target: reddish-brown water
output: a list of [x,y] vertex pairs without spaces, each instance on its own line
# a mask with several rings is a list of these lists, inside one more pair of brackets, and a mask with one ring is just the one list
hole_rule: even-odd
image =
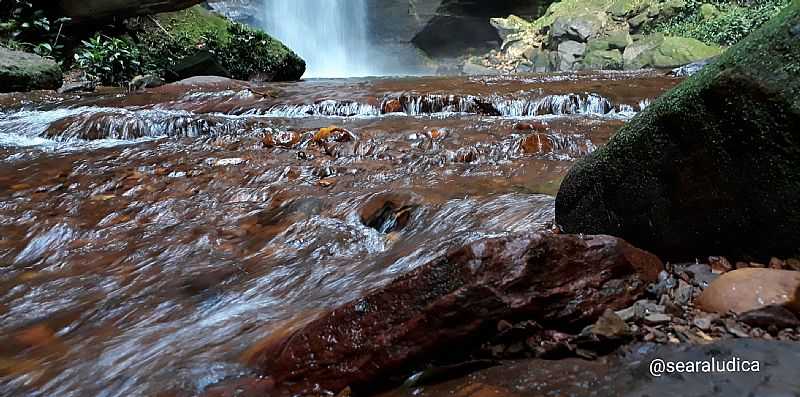
[[322,80],[252,87],[233,84],[165,87],[136,95],[108,89],[88,96],[42,94],[0,95],[0,373],[0,395],[61,396],[145,396],[168,390],[197,391],[224,378],[248,373],[240,358],[247,348],[277,329],[309,320],[322,311],[352,299],[425,262],[450,247],[481,238],[546,227],[553,219],[554,193],[572,163],[605,143],[613,132],[650,101],[679,81],[654,74],[558,74],[525,78],[433,78]]

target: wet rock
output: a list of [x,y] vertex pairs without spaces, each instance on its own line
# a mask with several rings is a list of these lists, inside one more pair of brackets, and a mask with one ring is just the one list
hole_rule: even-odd
[[552,153],[554,150],[554,145],[550,137],[549,138],[546,134],[536,133],[523,137],[519,143],[520,151],[525,154],[533,154]]
[[315,142],[320,143],[349,142],[357,140],[358,138],[355,134],[346,129],[334,126],[322,128],[315,133],[314,138],[313,138]]
[[79,93],[88,92],[94,92],[97,86],[97,82],[88,80],[82,80],[84,81],[66,82],[57,90],[59,94]]
[[692,259],[722,252],[733,257],[748,256],[757,258],[794,255],[800,245],[800,176],[800,157],[793,155],[796,126],[800,124],[800,98],[792,93],[800,89],[800,80],[791,74],[776,74],[772,71],[796,66],[800,51],[789,29],[800,22],[800,4],[792,3],[785,11],[723,54],[703,71],[656,100],[612,137],[608,144],[576,163],[562,183],[556,202],[556,221],[567,233],[608,234],[622,236],[671,260]]
[[696,303],[699,308],[707,312],[713,312],[723,314],[730,312],[742,313],[754,310],[770,305],[785,305],[795,312],[800,312],[800,302],[797,295],[800,290],[800,272],[768,269],[747,268],[749,269],[739,269],[722,275],[703,291]]
[[197,76],[205,76],[232,77],[231,72],[217,59],[216,55],[208,51],[199,51],[182,59],[173,65],[164,73],[170,82],[173,82]]
[[519,123],[515,125],[514,129],[518,131],[530,131],[545,132],[550,128],[545,123],[537,121],[530,121],[532,122]]
[[386,234],[401,230],[407,226],[413,214],[420,206],[421,200],[416,195],[401,193],[390,193],[378,194],[369,200],[359,209],[359,214],[362,224]]
[[22,92],[34,90],[54,90],[59,88],[62,84],[62,73],[60,67],[55,61],[33,54],[0,47],[0,92]]
[[753,327],[758,327],[767,330],[771,330],[774,334],[779,330],[790,328],[795,328],[800,327],[800,319],[791,311],[780,305],[772,305],[746,312],[739,316],[738,320]]
[[133,78],[129,84],[128,90],[131,92],[141,91],[148,88],[154,88],[159,87],[164,85],[165,83],[164,79],[154,75],[140,75]]
[[723,257],[712,256],[707,259],[713,271],[719,273],[724,273],[733,270],[733,265],[729,262],[727,258]]
[[404,112],[403,104],[397,99],[392,99],[383,103],[381,111],[383,114]]
[[669,74],[676,77],[690,77],[697,73],[717,59],[715,58],[706,59],[691,63],[671,70]]
[[262,397],[268,394],[274,387],[274,383],[270,379],[248,378],[239,378],[224,381],[207,388],[199,397]]
[[479,241],[451,252],[401,277],[382,289],[340,307],[287,337],[271,340],[260,349],[256,363],[263,372],[282,385],[293,383],[300,389],[316,384],[335,393],[349,385],[356,392],[370,390],[379,383],[384,387],[386,376],[405,372],[428,357],[455,351],[466,352],[488,332],[494,332],[499,319],[523,316],[554,328],[577,329],[597,319],[607,308],[619,309],[628,305],[642,292],[646,283],[654,281],[662,264],[657,258],[613,237],[533,234]]

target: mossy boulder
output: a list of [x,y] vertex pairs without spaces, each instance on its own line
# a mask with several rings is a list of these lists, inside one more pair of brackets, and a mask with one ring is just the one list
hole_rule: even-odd
[[720,47],[710,46],[693,38],[675,37],[665,37],[659,33],[647,37],[627,47],[624,55],[625,69],[658,68],[673,68],[717,56],[723,51]]
[[559,42],[570,40],[581,42],[585,42],[590,38],[598,36],[606,26],[608,22],[608,18],[606,14],[602,12],[587,12],[562,16],[556,19],[551,27],[550,36],[552,41]]
[[58,64],[52,60],[41,57],[37,55],[0,47],[0,92],[20,92],[33,90],[46,89],[54,90],[60,87],[62,83],[62,73]]
[[633,43],[631,36],[627,31],[618,31],[616,32],[612,32],[603,37],[590,40],[587,44],[588,50],[623,50],[628,46]]
[[708,3],[706,3],[701,5],[699,9],[699,13],[704,20],[709,20],[717,17],[720,13],[719,9],[715,5]]
[[638,0],[616,0],[609,9],[609,13],[615,18],[623,19],[628,16],[634,14],[638,13],[641,9],[641,4],[645,2]]
[[608,144],[576,164],[564,180],[556,199],[556,220],[567,233],[603,234],[617,235],[668,260],[692,259],[709,255],[762,258],[793,256],[800,250],[800,80],[800,1],[795,0],[790,6],[755,32],[720,56],[718,60],[657,100],[614,135]]
[[586,52],[582,61],[582,68],[592,70],[598,69],[603,70],[617,70],[622,69],[623,61],[622,52],[618,50],[615,49],[611,50],[590,50]]
[[242,80],[256,79],[274,81],[299,80],[305,71],[305,62],[297,55],[277,40],[262,31],[233,22],[200,6],[195,6],[182,11],[158,14],[153,18],[136,18],[127,22],[134,40],[139,45],[143,59],[142,64],[152,69],[145,72],[163,75],[174,80],[203,74],[216,75]]

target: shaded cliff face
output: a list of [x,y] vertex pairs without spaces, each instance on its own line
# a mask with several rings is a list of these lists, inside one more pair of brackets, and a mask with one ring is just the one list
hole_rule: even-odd
[[[545,0],[374,0],[369,2],[368,13],[371,39],[378,45],[397,51],[409,50],[417,48],[434,58],[460,56],[472,49],[483,51],[492,48],[499,48],[501,40],[496,31],[489,23],[490,18],[514,14],[528,18],[534,18],[542,14],[552,1]],[[253,25],[263,24],[265,15],[263,5],[267,0],[210,0],[209,5],[216,10],[236,20]]]
[[490,25],[489,19],[501,15],[513,14],[528,18],[535,18],[542,14],[552,1],[506,0],[483,1],[479,0],[408,0],[399,2],[409,4],[410,16],[420,23],[411,42],[432,57],[445,57],[458,56],[468,52],[472,49],[483,51],[493,48],[499,48],[502,41],[495,28]]

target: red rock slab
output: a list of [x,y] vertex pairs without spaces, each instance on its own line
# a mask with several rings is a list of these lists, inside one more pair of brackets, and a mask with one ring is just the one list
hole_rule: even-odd
[[608,236],[583,236],[538,233],[479,241],[453,251],[397,279],[388,285],[334,310],[294,332],[261,344],[253,360],[264,376],[269,376],[278,387],[289,387],[298,392],[319,388],[337,392],[349,386],[358,394],[387,387],[387,377],[402,375],[430,359],[467,353],[487,337],[500,319],[532,319],[549,328],[574,331],[596,320],[606,308],[617,310],[631,305],[650,282],[654,282],[663,265],[658,258],[619,239]]

